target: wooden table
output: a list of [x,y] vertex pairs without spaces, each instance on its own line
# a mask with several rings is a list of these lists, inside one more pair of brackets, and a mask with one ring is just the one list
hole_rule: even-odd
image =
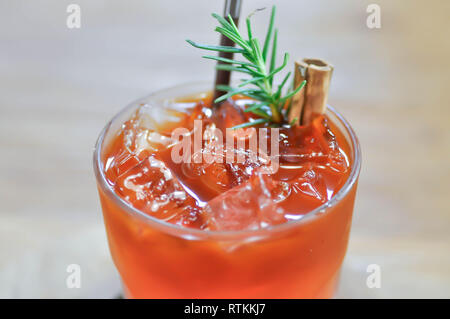
[[[81,29],[67,29],[66,22],[68,1],[18,1],[0,2],[0,223],[0,297],[114,297],[120,290],[118,278],[109,255],[95,184],[91,160],[95,140],[107,120],[127,103],[152,91],[183,82],[212,79],[213,62],[202,61],[200,52],[187,45],[183,40],[189,38],[208,43],[217,42],[211,11],[222,12],[221,3],[208,1],[76,1],[82,8]],[[329,102],[338,108],[352,124],[360,139],[363,151],[363,161],[350,244],[343,270],[339,297],[450,297],[450,129],[450,70],[450,1],[380,1],[382,29],[369,29],[366,25],[366,8],[371,1],[285,1],[278,2],[279,48],[290,52],[294,57],[321,57],[333,62],[336,67]],[[67,265],[80,264],[82,271],[81,289],[66,288]],[[381,288],[369,289],[366,285],[368,264],[378,264],[381,268]],[[257,7],[270,6],[271,1],[245,1],[243,11],[244,16]],[[255,28],[261,30],[269,17],[263,12],[255,15]]]

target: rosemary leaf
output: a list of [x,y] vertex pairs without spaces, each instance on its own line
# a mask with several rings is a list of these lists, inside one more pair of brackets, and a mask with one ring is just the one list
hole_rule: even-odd
[[264,61],[266,61],[267,53],[268,53],[269,45],[271,39],[275,16],[276,11],[276,7],[274,5],[272,8],[270,21],[263,48],[263,52],[262,54]]
[[247,69],[228,64],[217,64],[215,68],[219,70],[223,70],[240,72],[251,75],[255,74],[251,71],[250,71]]
[[[277,38],[278,30],[276,29],[274,33],[274,37],[272,47],[272,51],[270,63],[270,67],[269,69],[271,73],[275,67],[276,58],[277,42]],[[273,82],[273,77],[271,80],[271,85]]]
[[272,70],[268,76],[268,78],[273,78],[274,75],[282,70],[287,64],[287,62],[289,58],[289,54],[287,53],[285,53],[284,60],[283,59],[283,64],[281,66],[274,70]]
[[220,98],[215,99],[214,103],[218,103],[223,101],[235,95],[240,94],[249,93],[254,91],[255,90],[247,89],[242,89],[238,90],[234,90],[230,91],[226,94],[219,97]]
[[254,126],[265,123],[266,123],[270,122],[266,119],[258,119],[248,122],[232,127],[233,130],[237,129],[249,127]]
[[238,87],[242,87],[249,84],[254,84],[256,82],[260,81],[264,79],[264,77],[254,77],[256,78],[249,79],[245,81],[243,81],[240,85],[239,83]]
[[219,15],[215,13],[212,13],[212,15],[215,19],[219,20],[218,21],[222,26],[222,27],[231,31],[233,31],[233,29],[229,22],[226,19]]
[[303,88],[306,84],[306,80],[304,80],[297,88],[282,98],[281,97],[280,102],[284,103],[285,101],[293,96]]
[[205,55],[207,56],[202,56],[203,58],[208,59],[216,60],[222,62],[232,64],[236,64],[249,66],[256,67],[256,66],[248,62],[242,61],[238,61],[221,57],[215,56],[211,56]]
[[[215,104],[223,101],[237,94],[241,94],[259,102],[246,107],[245,112],[251,112],[261,117],[262,119],[252,120],[248,123],[242,124],[234,128],[252,126],[265,123],[272,125],[279,125],[286,124],[290,108],[285,109],[284,106],[288,100],[304,87],[305,81],[298,87],[294,90],[289,90],[283,95],[283,89],[287,81],[291,74],[290,72],[285,76],[276,90],[273,88],[274,77],[286,67],[289,57],[287,53],[284,54],[283,63],[278,67],[275,66],[277,54],[278,31],[274,26],[276,8],[273,6],[269,23],[262,50],[258,39],[254,37],[251,25],[250,18],[252,14],[246,19],[247,33],[248,39],[244,39],[231,17],[224,18],[217,14],[211,14],[220,24],[214,29],[233,42],[239,47],[205,45],[196,43],[187,39],[188,43],[197,48],[211,51],[226,52],[241,54],[245,61],[241,61],[214,56],[206,55],[204,58],[223,62],[216,65],[216,69],[239,72],[250,75],[250,78],[244,80],[235,88],[228,86],[218,86],[219,89],[227,93],[216,99]],[[272,42],[270,61],[266,58]]]
[[186,40],[188,43],[197,48],[214,51],[224,52],[239,53],[243,53],[245,52],[243,49],[234,47],[226,46],[219,46],[205,45],[201,45],[194,42],[190,40]]
[[249,41],[251,41],[252,37],[253,37],[252,34],[251,25],[250,18],[249,16],[246,20],[247,29]]
[[261,108],[265,105],[267,104],[265,103],[254,103],[252,104],[243,111],[246,112],[254,112],[252,111],[257,110]]
[[219,85],[216,85],[216,88],[219,90],[226,91],[230,91],[235,90],[230,86],[221,84],[217,84]]
[[263,110],[261,109],[255,109],[250,112],[261,117],[267,120],[270,120],[271,118],[271,116]]

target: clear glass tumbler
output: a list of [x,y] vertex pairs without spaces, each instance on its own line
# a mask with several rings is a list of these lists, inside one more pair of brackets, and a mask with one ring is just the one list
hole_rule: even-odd
[[106,179],[104,172],[105,148],[111,141],[122,125],[138,107],[142,103],[166,105],[179,98],[207,93],[210,83],[195,83],[179,86],[158,92],[128,105],[109,122],[99,136],[94,153],[94,167],[109,245],[112,257],[121,277],[126,297],[131,298],[328,298],[333,296],[349,238],[354,203],[361,163],[360,147],[356,136],[349,124],[334,108],[329,106],[326,113],[333,129],[341,132],[341,141],[350,157],[351,172],[347,181],[337,194],[328,202],[306,214],[302,219],[258,230],[228,231],[208,231],[186,228],[161,221],[134,208],[118,196]]

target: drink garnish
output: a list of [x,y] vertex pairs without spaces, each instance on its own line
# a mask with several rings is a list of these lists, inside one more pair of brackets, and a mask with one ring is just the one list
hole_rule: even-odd
[[[222,102],[235,95],[243,95],[255,100],[255,103],[249,104],[244,111],[258,115],[257,119],[232,127],[237,129],[266,123],[272,125],[294,124],[300,120],[296,118],[289,121],[289,112],[291,108],[287,107],[292,97],[298,93],[307,84],[305,79],[297,87],[283,90],[291,74],[289,71],[276,88],[273,84],[275,76],[286,67],[289,57],[288,53],[284,54],[283,62],[280,66],[276,67],[278,29],[274,29],[274,22],[276,9],[273,5],[269,24],[263,46],[261,47],[259,40],[253,36],[250,19],[252,15],[248,16],[246,20],[248,39],[245,39],[230,16],[225,18],[215,13],[211,14],[220,24],[215,30],[235,43],[237,47],[227,46],[216,46],[199,44],[190,40],[186,42],[197,48],[213,51],[224,52],[233,52],[242,56],[244,60],[238,60],[209,55],[202,56],[203,58],[215,60],[223,63],[216,65],[217,69],[239,72],[250,76],[245,79],[235,88],[228,85],[218,85],[217,89],[228,92],[214,100],[214,103]],[[272,51],[269,56],[270,46]]]

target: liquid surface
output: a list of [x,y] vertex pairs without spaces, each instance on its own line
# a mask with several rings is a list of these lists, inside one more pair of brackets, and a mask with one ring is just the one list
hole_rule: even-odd
[[[250,101],[241,99],[224,101],[219,110],[212,112],[210,97],[202,99],[173,103],[167,107],[143,104],[123,126],[106,150],[103,160],[106,178],[116,193],[131,205],[147,214],[168,222],[186,227],[213,230],[233,230],[256,229],[300,219],[307,213],[331,199],[345,183],[350,173],[350,164],[342,135],[325,116],[319,116],[308,126],[279,128],[278,151],[279,169],[269,174],[263,173],[270,163],[272,133],[269,128],[260,135],[267,138],[268,157],[251,151],[250,136],[260,131],[233,131],[234,142],[218,151],[214,146],[217,139],[216,131],[220,130],[226,136],[226,129],[251,120],[249,113],[243,113],[244,105]],[[178,128],[186,128],[186,138],[193,142],[197,131],[201,139],[200,148],[190,148],[189,152],[182,153],[186,160],[180,163],[173,159],[174,148],[180,145],[180,139],[173,139],[172,132]],[[244,160],[227,162],[226,155],[231,154],[236,158],[240,154]],[[214,157],[214,161],[205,161],[205,154]],[[195,120],[201,120],[201,128],[193,124]]]

